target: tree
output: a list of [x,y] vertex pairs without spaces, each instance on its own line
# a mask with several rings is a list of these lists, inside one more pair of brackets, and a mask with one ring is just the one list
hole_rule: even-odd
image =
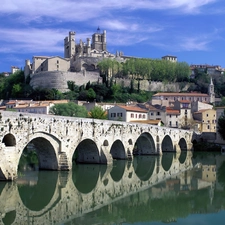
[[11,96],[13,97],[17,97],[20,96],[21,92],[22,92],[22,88],[20,84],[14,84],[12,88]]
[[218,121],[218,131],[223,140],[225,140],[225,109],[223,113],[219,118]]
[[84,106],[80,106],[72,102],[68,102],[70,103],[65,103],[57,104],[51,107],[50,109],[50,113],[56,115],[64,116],[77,117],[81,117],[86,118],[87,116],[87,111],[85,107]]
[[105,110],[103,110],[100,106],[96,106],[90,111],[89,116],[90,118],[99,119],[107,119],[107,114]]
[[93,101],[96,97],[96,95],[95,91],[91,88],[89,88],[87,92],[87,96],[89,101]]

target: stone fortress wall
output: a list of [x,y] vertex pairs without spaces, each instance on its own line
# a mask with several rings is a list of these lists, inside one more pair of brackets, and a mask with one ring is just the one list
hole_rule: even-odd
[[[43,88],[56,89],[63,92],[69,91],[67,83],[69,81],[74,81],[76,85],[80,86],[87,84],[90,80],[90,83],[102,83],[102,79],[98,71],[88,71],[82,70],[84,71],[76,72],[51,71],[42,72],[37,75],[32,77],[30,84],[34,89],[39,87]],[[150,82],[147,80],[140,80],[140,90],[159,92],[157,91],[170,92],[178,92],[183,91],[188,89],[189,85],[188,83],[183,87],[178,83],[172,83],[154,82]],[[116,83],[126,87],[131,87],[131,79],[114,78]],[[135,89],[139,88],[138,87],[138,81],[134,79],[133,84]]]

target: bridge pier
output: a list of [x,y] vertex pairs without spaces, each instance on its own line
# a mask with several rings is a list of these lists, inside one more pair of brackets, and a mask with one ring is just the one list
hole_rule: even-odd
[[[18,154],[15,146],[11,147],[9,147],[1,146],[0,150],[1,154],[0,161],[0,180],[13,180],[17,178],[18,157]],[[3,143],[2,145],[4,145]]]
[[181,151],[180,145],[177,143],[175,143],[174,146],[174,150],[176,153],[180,153]]
[[103,164],[111,164],[113,163],[113,159],[111,153],[110,155],[110,151],[109,146],[101,146],[100,149],[100,163]]
[[156,154],[160,155],[164,154],[162,152],[162,147],[160,142],[157,142],[156,145]]

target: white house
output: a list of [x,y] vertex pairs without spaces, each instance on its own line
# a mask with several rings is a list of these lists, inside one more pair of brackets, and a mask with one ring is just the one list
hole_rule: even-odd
[[129,122],[136,121],[136,122],[146,120],[148,120],[148,111],[144,109],[142,109],[136,106],[118,106],[118,105],[113,107],[108,110],[108,118],[109,120],[113,120]]

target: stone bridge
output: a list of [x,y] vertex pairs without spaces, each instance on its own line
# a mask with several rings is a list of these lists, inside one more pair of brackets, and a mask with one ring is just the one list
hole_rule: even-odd
[[23,151],[27,146],[32,144],[37,151],[40,169],[51,170],[71,170],[73,158],[79,163],[84,163],[111,164],[113,159],[128,159],[132,158],[134,154],[142,155],[161,154],[166,151],[179,152],[182,150],[190,150],[192,147],[192,137],[193,133],[190,131],[144,124],[119,122],[118,121],[98,120],[82,118],[68,117],[60,117],[58,116],[10,112],[1,112],[0,119],[0,139],[1,137],[0,151],[1,155],[0,160],[0,180],[14,180],[17,176],[17,170],[20,158]]
[[[15,224],[19,225],[30,224],[64,224],[87,213],[95,211],[107,205],[109,206],[107,213],[110,213],[110,207],[112,207],[112,203],[136,193],[146,190],[169,179],[179,184],[181,190],[187,186],[189,180],[187,171],[192,170],[194,166],[192,162],[192,151],[188,151],[180,153],[169,153],[157,156],[141,156],[135,157],[133,161],[118,160],[113,162],[113,166],[109,165],[79,164],[77,170],[56,172],[52,171],[47,172],[52,174],[51,178],[36,171],[37,175],[32,174],[32,181],[23,176],[14,182],[0,182],[0,224]],[[147,195],[140,195],[146,202],[160,193],[164,194],[160,186],[160,189],[155,188],[155,192]],[[169,187],[164,187],[169,190]]]

